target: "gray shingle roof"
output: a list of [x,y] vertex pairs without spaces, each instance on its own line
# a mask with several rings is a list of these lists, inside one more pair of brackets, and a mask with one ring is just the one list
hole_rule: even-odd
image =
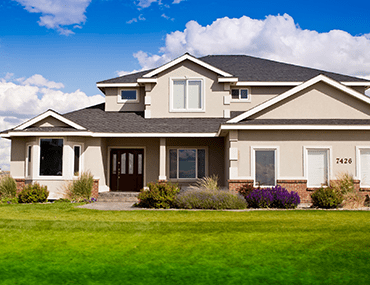
[[94,106],[65,114],[64,117],[86,128],[90,131],[96,132],[113,133],[216,133],[221,123],[225,122],[229,119],[223,118],[157,118],[145,119],[143,116],[143,112],[104,112],[104,104]]
[[[297,82],[306,81],[320,74],[323,74],[335,80],[343,82],[367,82],[368,80],[326,71],[290,64],[255,57],[244,55],[210,55],[199,58],[199,59],[238,78],[239,81],[250,81],[271,82],[275,81],[282,82],[286,81],[291,82]],[[96,83],[134,83],[145,74],[153,70],[153,69],[101,81]]]

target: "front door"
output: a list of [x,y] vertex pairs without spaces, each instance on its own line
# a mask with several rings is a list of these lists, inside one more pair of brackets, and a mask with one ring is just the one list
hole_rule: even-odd
[[127,191],[131,192],[140,191],[143,187],[143,169],[144,149],[112,149],[110,155],[110,191]]

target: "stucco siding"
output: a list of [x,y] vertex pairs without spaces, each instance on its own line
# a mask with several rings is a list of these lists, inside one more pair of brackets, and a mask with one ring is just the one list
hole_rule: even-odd
[[[239,151],[239,165],[238,169],[240,177],[248,177],[252,178],[251,163],[251,155],[253,147],[277,147],[278,151],[278,179],[291,179],[304,178],[304,148],[330,148],[330,170],[331,178],[340,173],[347,172],[356,176],[356,164],[358,160],[356,152],[356,147],[370,147],[370,131],[239,131],[238,149]],[[336,163],[336,158],[351,158],[353,163],[347,164]]]
[[25,176],[25,161],[26,153],[25,155],[26,147],[26,139],[24,138],[12,138],[11,143],[10,164],[10,171],[11,175],[15,178],[24,178]]
[[[122,111],[144,111],[144,99],[145,93],[144,88],[140,87],[132,88],[114,88],[108,87],[110,88],[105,88],[105,111],[111,111],[115,112]],[[138,91],[139,101],[140,102],[133,102],[119,103],[117,98],[120,95],[120,91],[126,89],[132,90],[134,89]]]
[[252,118],[267,119],[369,119],[370,113],[370,105],[327,84],[321,82],[305,89],[290,97],[252,116]]
[[[218,78],[217,74],[190,61],[185,61],[159,74],[157,84],[154,85],[151,91],[146,93],[146,95],[151,97],[151,106],[146,108],[151,111],[151,118],[168,117],[223,117],[223,95],[229,95],[229,91],[224,91],[224,84],[217,82]],[[170,112],[170,92],[171,78],[187,78],[202,78],[204,81],[204,96],[205,112]]]

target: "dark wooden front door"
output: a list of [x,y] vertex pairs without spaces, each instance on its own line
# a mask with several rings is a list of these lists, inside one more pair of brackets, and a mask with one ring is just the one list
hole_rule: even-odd
[[138,191],[143,188],[144,154],[144,149],[112,149],[110,155],[110,191],[127,191],[131,192]]

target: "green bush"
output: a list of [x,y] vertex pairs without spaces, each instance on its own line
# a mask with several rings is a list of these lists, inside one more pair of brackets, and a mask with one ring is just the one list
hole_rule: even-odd
[[7,197],[3,197],[5,198],[0,198],[0,204],[18,204],[18,198],[16,197],[11,198]]
[[42,186],[37,183],[33,183],[35,184],[28,184],[18,195],[19,204],[20,203],[38,203],[47,202],[47,198],[49,194],[49,191],[47,190],[47,186]]
[[157,183],[148,183],[148,190],[142,189],[138,196],[139,202],[137,205],[138,207],[149,208],[170,208],[174,206],[174,202],[175,196],[179,192],[179,188],[177,184],[165,183],[159,182]]
[[335,208],[339,206],[343,201],[343,197],[342,193],[331,187],[322,187],[316,190],[311,194],[312,202],[314,207],[325,208]]
[[341,174],[337,175],[337,180],[331,181],[331,186],[342,194],[344,195],[348,193],[355,193],[353,176],[347,173],[339,173]]
[[74,180],[71,182],[67,182],[67,185],[64,186],[66,194],[66,198],[70,200],[77,201],[88,200],[90,199],[94,181],[93,176],[90,172],[86,171],[88,172],[82,172],[78,179]]
[[0,182],[0,197],[3,198],[12,198],[16,197],[17,187],[15,180],[9,175],[7,175],[3,177]]
[[221,190],[213,190],[202,188],[190,188],[190,189],[183,191],[176,196],[175,201],[175,205],[177,208],[190,209],[243,209],[247,208],[247,204],[245,200],[242,196],[238,194],[234,194],[230,192]]

